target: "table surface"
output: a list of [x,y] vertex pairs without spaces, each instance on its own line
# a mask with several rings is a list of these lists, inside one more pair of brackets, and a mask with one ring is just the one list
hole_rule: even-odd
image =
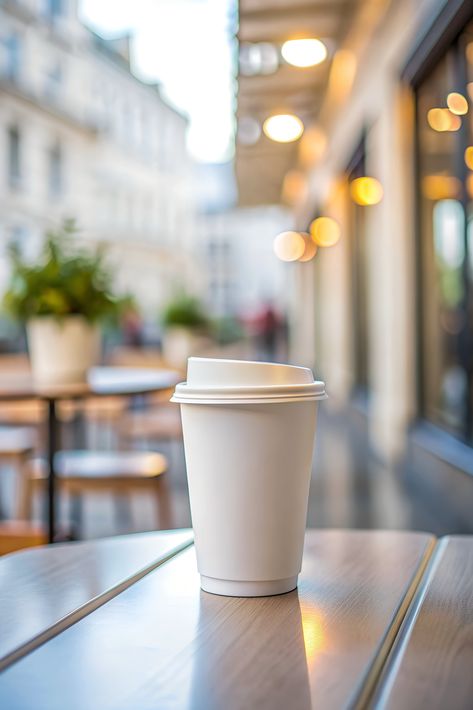
[[55,400],[81,398],[92,396],[106,396],[137,395],[160,391],[174,387],[181,378],[177,371],[164,369],[121,367],[96,367],[89,370],[87,383],[43,388],[36,386],[30,372],[16,372],[0,373],[0,401],[9,401],[30,399]]
[[[5,668],[0,676],[0,706],[5,708],[68,709],[192,708],[217,709],[256,708],[287,709],[372,707],[471,708],[473,609],[471,585],[473,538],[450,538],[437,543],[431,535],[410,532],[321,530],[307,532],[299,590],[276,597],[241,599],[210,595],[200,590],[191,533],[186,531],[134,535],[108,540],[39,548],[0,559],[0,650]],[[460,594],[458,602],[448,601],[447,586]],[[435,690],[440,683],[442,696],[440,705]]]
[[192,543],[193,537],[189,530],[173,532],[136,534],[80,543],[67,543],[41,548],[33,548],[0,558],[0,670],[86,614],[126,588],[167,559],[172,554]]

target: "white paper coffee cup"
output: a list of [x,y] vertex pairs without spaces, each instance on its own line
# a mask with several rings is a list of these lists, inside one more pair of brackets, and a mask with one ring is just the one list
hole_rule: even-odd
[[188,365],[188,381],[177,386],[172,401],[180,402],[191,509],[198,566],[204,591],[231,596],[263,596],[288,592],[296,587],[301,566],[317,411],[317,401],[326,397],[323,382],[315,382],[310,369],[269,363],[190,358]]

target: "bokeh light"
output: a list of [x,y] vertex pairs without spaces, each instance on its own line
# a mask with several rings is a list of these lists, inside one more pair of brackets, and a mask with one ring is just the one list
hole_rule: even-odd
[[459,129],[461,125],[461,121],[460,117],[454,114],[447,108],[431,108],[427,114],[427,121],[432,129],[439,132],[451,131],[455,131]]
[[314,124],[305,130],[299,145],[299,159],[302,165],[309,167],[316,163],[324,154],[327,143],[327,139],[323,130]]
[[383,189],[381,183],[376,178],[365,176],[354,179],[350,184],[350,193],[353,200],[358,204],[364,206],[370,206],[378,204],[383,199]]
[[256,43],[249,43],[247,42],[240,45],[239,59],[241,75],[250,76],[261,74],[269,74],[273,73],[278,69],[279,63],[279,54],[276,46],[271,43],[266,42]]
[[338,105],[347,98],[353,87],[358,67],[357,58],[354,52],[349,49],[339,49],[335,54],[333,58],[329,79],[327,96],[329,101]]
[[427,175],[422,180],[421,186],[422,194],[428,199],[433,201],[456,198],[459,194],[461,190],[461,182],[455,177],[447,175]]
[[341,234],[341,230],[339,225],[334,219],[327,217],[318,217],[310,224],[310,233],[316,245],[322,247],[327,247],[335,245],[339,241]]
[[276,255],[280,260],[288,262],[296,261],[303,256],[305,249],[305,244],[303,236],[299,232],[293,231],[286,231],[277,235],[273,244],[273,248]]
[[470,170],[473,170],[473,146],[468,146],[465,151],[464,155],[464,159],[467,166]]
[[302,135],[304,128],[302,121],[296,116],[291,114],[279,114],[268,117],[263,124],[263,130],[267,137],[274,141],[283,143],[292,142],[298,139]]
[[303,255],[299,259],[300,262],[308,262],[316,255],[318,248],[316,244],[308,233],[302,232],[301,235],[303,238],[305,247]]
[[468,103],[466,99],[462,94],[455,92],[450,92],[447,97],[447,105],[450,111],[454,114],[459,116],[464,115],[468,112]]
[[321,40],[313,38],[295,39],[284,42],[281,49],[281,53],[285,61],[290,64],[297,67],[304,68],[314,66],[323,62],[327,56],[327,49],[325,45]]
[[261,127],[258,121],[254,118],[250,116],[243,116],[238,121],[237,140],[242,145],[253,145],[258,142],[261,135]]

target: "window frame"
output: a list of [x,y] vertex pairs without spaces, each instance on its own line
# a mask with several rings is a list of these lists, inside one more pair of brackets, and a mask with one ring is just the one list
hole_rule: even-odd
[[22,145],[22,132],[20,126],[16,124],[9,124],[6,126],[7,142],[7,181],[10,190],[15,191],[21,188],[23,176],[22,154],[23,150]]
[[[359,278],[361,272],[360,265],[361,256],[359,249],[359,242],[360,236],[355,233],[356,212],[365,217],[363,212],[364,208],[353,203],[348,191],[347,196],[347,208],[349,212],[350,254],[350,260],[352,315],[352,322],[354,326],[352,345],[353,371],[354,377],[352,392],[352,397],[368,403],[370,394],[370,339],[369,326],[370,322],[369,315],[369,284],[365,282],[365,288],[367,292],[365,299],[365,315],[366,321],[364,331],[365,344],[360,346],[360,329],[358,325],[360,317],[360,293],[358,283],[363,280]],[[366,138],[367,132],[365,128],[348,163],[345,170],[348,186],[352,179],[366,175]],[[369,273],[365,273],[365,281],[369,281]],[[364,378],[359,374],[365,369]],[[364,358],[364,367],[360,364]]]
[[[413,157],[413,171],[415,190],[414,220],[415,234],[414,252],[415,264],[415,299],[416,337],[415,348],[416,387],[416,410],[418,419],[455,440],[473,448],[473,406],[468,397],[465,419],[462,433],[454,433],[428,417],[426,409],[426,393],[424,371],[424,365],[426,354],[423,318],[425,311],[425,299],[424,288],[425,284],[424,263],[425,258],[423,241],[422,198],[420,186],[421,182],[421,142],[419,138],[419,89],[449,52],[455,52],[455,60],[458,65],[458,58],[461,52],[460,39],[467,25],[473,21],[473,7],[469,0],[452,0],[447,3],[422,36],[418,38],[416,46],[409,59],[400,77],[410,86],[413,97],[414,146]],[[467,219],[465,197],[462,193],[461,202]],[[464,131],[459,131],[459,139],[466,144]],[[466,287],[468,279],[465,273],[463,279]]]

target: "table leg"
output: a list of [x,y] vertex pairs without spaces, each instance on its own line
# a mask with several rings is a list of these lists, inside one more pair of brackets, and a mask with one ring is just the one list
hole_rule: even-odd
[[[86,448],[86,423],[82,401],[77,406],[72,423],[73,429],[73,449],[80,450]],[[72,493],[70,498],[71,502],[71,519],[74,539],[81,539],[83,530],[83,499],[81,493]]]
[[55,455],[59,448],[59,434],[55,400],[48,400],[48,439],[47,443],[48,469],[48,542],[52,544],[55,540],[55,500],[56,486]]

